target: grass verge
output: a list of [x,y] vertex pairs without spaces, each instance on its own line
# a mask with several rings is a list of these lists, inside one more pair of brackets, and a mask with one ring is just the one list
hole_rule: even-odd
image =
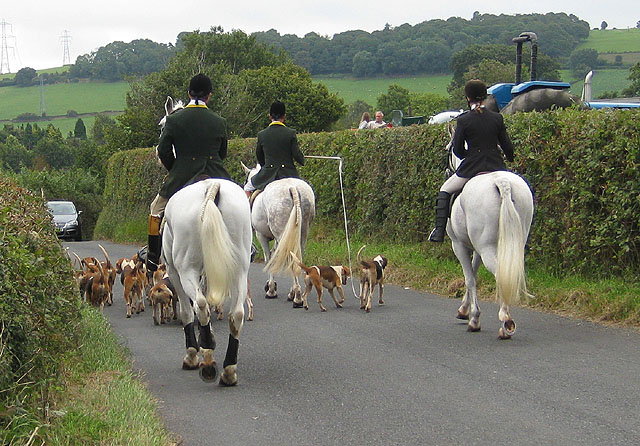
[[[640,284],[635,277],[614,277],[602,279],[574,276],[558,276],[549,272],[541,265],[527,265],[527,280],[528,290],[535,297],[521,304],[522,306],[563,315],[604,323],[640,328]],[[465,289],[462,269],[453,253],[448,238],[442,245],[428,242],[414,243],[372,243],[354,239],[350,241],[351,247],[351,263],[355,268],[357,251],[363,244],[367,244],[362,257],[372,257],[381,253],[388,258],[389,263],[386,271],[386,282],[452,298],[462,299]],[[304,257],[307,264],[338,264],[348,262],[347,249],[344,232],[337,229],[330,234],[319,234],[313,230],[307,245]],[[493,276],[482,266],[478,275],[478,297],[483,300],[495,300],[495,282]]]
[[[119,344],[104,317],[94,309],[86,307],[82,309],[84,324],[87,332],[82,345],[67,358],[62,375],[54,386],[55,390],[54,407],[48,408],[45,415],[46,422],[35,423],[31,419],[17,419],[11,430],[18,435],[5,437],[10,445],[32,445],[45,444],[53,446],[61,445],[127,445],[162,446],[178,444],[166,430],[156,412],[156,402],[146,389],[137,375],[133,373],[125,350]],[[28,426],[30,433],[25,433]]]

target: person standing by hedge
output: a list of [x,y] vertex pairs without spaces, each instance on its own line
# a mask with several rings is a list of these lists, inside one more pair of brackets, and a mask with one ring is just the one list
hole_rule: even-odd
[[162,131],[157,149],[159,159],[168,171],[158,194],[151,204],[150,208],[147,259],[147,267],[149,271],[155,271],[159,262],[161,250],[161,237],[159,232],[164,210],[169,199],[180,189],[200,176],[231,179],[221,161],[227,156],[228,142],[227,125],[225,119],[208,109],[206,105],[211,96],[212,86],[210,78],[203,74],[198,74],[190,80],[188,92],[190,102],[185,108],[167,116],[166,123]]
[[449,213],[449,207],[451,196],[455,193],[461,191],[470,178],[480,173],[507,170],[502,154],[498,147],[499,143],[507,160],[512,162],[514,158],[514,148],[506,130],[502,114],[485,109],[483,103],[487,96],[487,87],[482,81],[473,79],[467,82],[464,89],[470,110],[460,115],[457,119],[457,125],[453,138],[452,147],[456,156],[463,160],[454,174],[445,181],[437,195],[435,214],[435,226],[428,239],[433,242],[443,242]]

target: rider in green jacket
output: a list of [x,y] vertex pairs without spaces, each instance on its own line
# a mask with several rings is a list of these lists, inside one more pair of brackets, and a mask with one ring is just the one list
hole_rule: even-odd
[[191,79],[188,92],[190,102],[185,108],[167,116],[165,125],[162,131],[157,149],[159,159],[168,171],[159,192],[150,207],[147,264],[148,270],[155,271],[159,262],[161,248],[160,225],[167,202],[175,192],[199,177],[230,178],[222,163],[227,154],[228,135],[225,119],[208,109],[206,105],[211,95],[212,85],[210,78],[203,74],[198,74]]
[[285,104],[276,100],[270,107],[270,116],[271,122],[269,126],[258,133],[257,139],[256,158],[261,167],[260,171],[249,180],[245,186],[245,190],[249,196],[255,190],[262,190],[271,182],[279,179],[292,177],[300,178],[294,160],[303,166],[305,162],[304,156],[299,148],[295,130],[288,128],[284,123],[286,116]]

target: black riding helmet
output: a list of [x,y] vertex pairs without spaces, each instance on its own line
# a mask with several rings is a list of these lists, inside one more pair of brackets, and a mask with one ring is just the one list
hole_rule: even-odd
[[191,79],[189,85],[189,95],[195,98],[205,98],[208,94],[212,92],[212,83],[210,79],[207,75],[203,74],[198,74]]
[[476,79],[472,79],[466,83],[464,88],[465,96],[473,102],[480,102],[484,101],[487,97],[487,88],[484,82],[480,80]]

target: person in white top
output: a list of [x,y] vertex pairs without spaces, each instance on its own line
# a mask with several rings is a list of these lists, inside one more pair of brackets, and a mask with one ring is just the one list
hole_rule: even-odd
[[383,120],[384,115],[381,111],[377,111],[375,114],[375,121],[371,121],[368,123],[366,128],[373,129],[387,127],[387,123]]
[[361,118],[361,120],[358,129],[363,129],[367,128],[368,123],[371,122],[371,118],[369,112],[364,112]]

